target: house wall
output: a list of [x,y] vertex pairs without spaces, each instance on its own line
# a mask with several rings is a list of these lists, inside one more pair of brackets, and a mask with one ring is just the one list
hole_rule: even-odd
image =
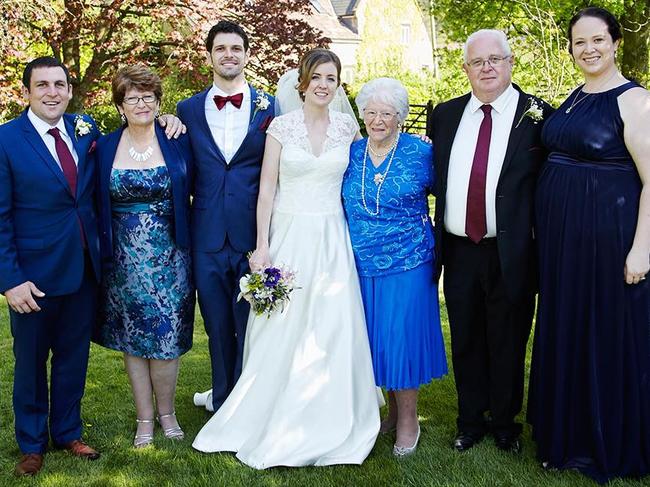
[[357,52],[359,44],[359,41],[349,41],[332,39],[333,40],[329,47],[333,51],[337,54],[341,61],[342,66],[341,73],[341,78],[342,82],[349,83],[353,82],[354,80],[357,68]]
[[356,18],[361,42],[357,50],[357,59],[359,70],[358,75],[363,76],[373,65],[375,74],[378,68],[383,68],[388,77],[396,69],[403,69],[411,71],[419,71],[433,66],[433,54],[430,40],[421,13],[415,0],[361,0],[356,10]]

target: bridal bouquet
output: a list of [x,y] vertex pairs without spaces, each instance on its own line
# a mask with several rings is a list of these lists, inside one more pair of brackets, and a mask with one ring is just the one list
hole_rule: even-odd
[[272,312],[278,309],[282,312],[285,306],[289,301],[291,292],[295,289],[295,273],[287,268],[279,267],[269,267],[261,271],[257,271],[247,274],[241,278],[239,283],[240,291],[237,300],[245,299],[250,305],[252,310],[258,315],[267,314],[268,318]]

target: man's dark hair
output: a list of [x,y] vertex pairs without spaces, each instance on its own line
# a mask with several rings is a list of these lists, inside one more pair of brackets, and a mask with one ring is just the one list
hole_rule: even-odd
[[241,26],[233,22],[226,20],[221,20],[210,29],[206,41],[206,48],[208,52],[211,52],[215,36],[220,33],[233,33],[239,35],[243,41],[244,48],[247,52],[249,48],[249,40],[247,35]]
[[31,75],[34,69],[46,67],[58,67],[62,68],[66,76],[66,80],[69,86],[71,82],[69,71],[62,62],[51,56],[44,56],[31,60],[25,67],[22,78],[23,84],[28,91],[30,89]]

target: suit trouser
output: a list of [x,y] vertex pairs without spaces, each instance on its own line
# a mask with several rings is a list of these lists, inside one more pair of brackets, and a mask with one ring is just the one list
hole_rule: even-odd
[[250,308],[245,300],[237,301],[240,278],[249,271],[248,261],[245,253],[235,250],[227,240],[223,248],[217,252],[193,252],[194,276],[198,294],[198,300],[207,335],[211,362],[213,407],[216,412],[232,390],[241,373],[243,350],[247,321]]
[[[35,298],[42,311],[22,314],[10,310],[10,319],[14,345],[15,364],[13,398],[16,440],[22,453],[44,453],[49,441],[47,424],[49,415],[49,433],[54,443],[59,445],[81,438],[82,428],[80,408],[85,386],[91,333],[96,319],[97,285],[90,260],[86,256],[84,274],[80,288],[74,293],[60,296]],[[48,395],[47,361],[51,352],[49,400]]]
[[492,432],[499,435],[515,435],[521,433],[521,425],[514,422],[514,418],[522,410],[526,345],[532,324],[535,301],[532,293],[515,303],[508,297],[500,263],[496,239],[485,239],[476,245],[467,238],[444,234],[444,292],[451,330],[452,358],[458,398],[458,430],[477,435],[483,434],[488,430],[484,415],[489,410]]

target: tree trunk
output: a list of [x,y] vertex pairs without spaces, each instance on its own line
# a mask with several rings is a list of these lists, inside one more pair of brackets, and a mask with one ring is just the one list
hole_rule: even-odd
[[84,6],[82,0],[65,0],[65,12],[61,26],[61,47],[62,61],[68,68],[72,77],[73,97],[68,107],[69,112],[77,112],[83,105],[86,93],[80,90],[81,70],[80,29],[84,10]]
[[646,82],[650,79],[649,72],[649,50],[650,28],[650,0],[625,0],[624,5],[624,13],[621,19],[622,26],[624,30],[623,34],[624,36],[622,61],[621,65],[623,74],[629,78],[633,78],[640,82]]

